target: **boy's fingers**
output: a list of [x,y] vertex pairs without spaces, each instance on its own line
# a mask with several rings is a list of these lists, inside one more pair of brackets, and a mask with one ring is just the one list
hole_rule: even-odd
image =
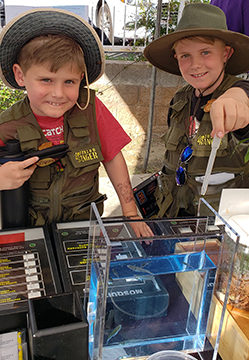
[[39,159],[40,158],[36,156],[34,157],[33,157],[23,161],[22,163],[23,167],[23,169],[27,168],[36,163]]
[[225,134],[226,133],[230,131],[234,128],[237,116],[236,106],[235,108],[234,104],[230,104],[227,102],[225,106],[221,103],[220,105],[218,102],[216,104],[214,103],[211,109],[210,114],[213,127],[213,132],[212,130],[211,136],[217,135],[217,137],[222,138]]
[[248,106],[242,102],[236,102],[232,99],[226,98],[224,99],[218,100],[213,103],[211,109],[210,114],[213,127],[211,134],[212,138],[216,135],[221,138],[227,133],[233,131],[246,127],[249,123],[249,119]]
[[210,113],[213,129],[211,135],[213,138],[215,134],[216,135],[221,138],[222,137],[223,137],[225,132],[224,125],[224,113],[223,108],[213,108],[213,106]]

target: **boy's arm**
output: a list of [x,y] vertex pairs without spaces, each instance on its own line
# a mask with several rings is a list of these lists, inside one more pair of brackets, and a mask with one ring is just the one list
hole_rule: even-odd
[[[103,164],[110,179],[119,198],[122,210],[123,215],[131,218],[132,220],[137,219],[141,219],[141,217],[137,214],[137,210],[133,194],[132,188],[128,171],[126,163],[124,157],[120,151],[113,159]],[[153,236],[153,232],[151,230],[144,222],[132,222],[131,224],[135,232],[136,236],[150,237]]]
[[22,161],[11,161],[7,162],[0,166],[0,190],[9,190],[18,188],[23,185],[24,182],[30,178],[30,177],[33,173],[36,167],[35,163],[40,159],[37,157],[32,157],[32,158]]
[[226,133],[240,129],[245,128],[249,123],[249,99],[245,91],[238,87],[234,87],[229,89],[215,101],[213,102],[210,113],[211,118],[213,127],[211,134],[213,138],[215,134],[219,137],[222,138]]

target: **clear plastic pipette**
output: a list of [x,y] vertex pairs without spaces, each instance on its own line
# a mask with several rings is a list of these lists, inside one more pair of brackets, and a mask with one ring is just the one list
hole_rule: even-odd
[[201,190],[201,194],[203,197],[206,193],[210,176],[212,171],[216,155],[218,149],[220,145],[221,139],[222,138],[218,138],[215,134],[211,147],[211,151],[208,162],[205,174],[204,179]]

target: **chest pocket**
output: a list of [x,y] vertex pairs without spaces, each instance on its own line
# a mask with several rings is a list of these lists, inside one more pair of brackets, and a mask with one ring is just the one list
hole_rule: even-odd
[[80,138],[84,137],[89,136],[89,129],[88,125],[89,125],[87,117],[85,115],[81,115],[79,116],[74,116],[70,118],[68,118],[68,124],[73,134],[76,138]]
[[185,144],[186,144],[187,138],[186,134],[184,129],[182,129],[172,126],[174,127],[170,127],[166,134],[162,137],[163,142],[164,140],[166,150],[171,151],[176,151],[180,143]]
[[99,163],[104,159],[102,154],[98,143],[93,143],[95,144],[90,144],[86,145],[83,147],[76,147],[70,152],[68,154],[70,161],[68,164],[69,169],[68,173],[70,174],[69,177],[73,177],[78,176],[83,173],[91,171],[99,167]]
[[188,100],[179,100],[174,103],[175,104],[170,105],[171,110],[172,108],[172,113],[171,118],[176,121],[179,122],[180,122],[182,117],[178,115],[180,114],[179,113],[183,111],[188,103],[189,103]]
[[25,152],[31,150],[31,149],[36,150],[38,149],[38,143],[42,137],[42,136],[38,129],[36,128],[32,125],[24,125],[26,126],[19,127],[18,126],[17,131],[19,139],[21,146],[22,151]]
[[[210,134],[210,130],[209,128],[206,132],[205,130],[200,128],[196,136],[193,141],[193,155],[196,157],[208,157],[210,154],[211,149],[211,145],[213,140]],[[228,147],[228,137],[226,134],[222,139],[219,148],[217,152],[217,157],[224,157],[228,155],[229,154]]]
[[45,166],[47,167],[37,167],[34,172],[29,181],[29,185],[31,189],[35,190],[36,189],[45,189],[43,190],[49,189],[49,188],[51,184],[51,167],[49,166]]

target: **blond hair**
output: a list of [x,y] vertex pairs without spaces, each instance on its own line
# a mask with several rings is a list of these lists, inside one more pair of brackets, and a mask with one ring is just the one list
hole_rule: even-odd
[[185,37],[178,40],[173,44],[172,49],[173,50],[175,51],[176,47],[182,40],[186,40],[186,39],[191,41],[198,42],[202,42],[208,44],[212,44],[212,45],[217,41],[221,42],[225,46],[226,44],[221,40],[215,37],[209,36],[192,36],[188,37]]

